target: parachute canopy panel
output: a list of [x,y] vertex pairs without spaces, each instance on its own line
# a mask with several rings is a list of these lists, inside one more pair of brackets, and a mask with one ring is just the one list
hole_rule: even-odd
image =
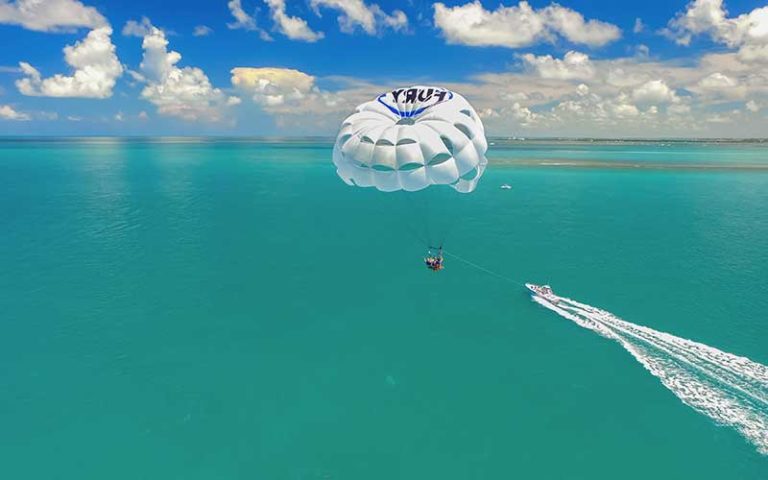
[[339,176],[350,185],[375,188],[382,191],[418,191],[433,185],[447,185],[462,193],[468,193],[474,190],[487,165],[487,142],[482,122],[473,108],[463,96],[444,88],[428,86],[414,86],[390,91],[358,106],[353,114],[344,120],[334,145],[333,160]]

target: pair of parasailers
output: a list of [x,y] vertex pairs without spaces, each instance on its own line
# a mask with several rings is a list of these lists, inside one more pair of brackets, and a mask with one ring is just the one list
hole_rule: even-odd
[[444,262],[442,246],[437,248],[437,252],[436,254],[432,252],[433,247],[429,248],[427,255],[424,260],[426,267],[433,271],[438,272],[444,268],[443,262]]

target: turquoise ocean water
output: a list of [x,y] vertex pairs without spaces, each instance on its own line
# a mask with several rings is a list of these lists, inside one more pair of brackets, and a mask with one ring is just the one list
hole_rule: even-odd
[[[741,435],[686,406],[620,346],[532,302],[521,282],[548,282],[561,294],[604,309],[623,319],[768,364],[768,145],[668,142],[561,142],[492,140],[490,166],[474,195],[461,197],[446,190],[413,198],[348,187],[335,176],[329,142],[202,139],[115,139],[5,140],[0,143],[0,469],[8,479],[463,479],[768,479],[768,458]],[[445,271],[435,275],[422,267],[425,235],[445,240],[449,252],[504,277],[494,276],[450,256]]]

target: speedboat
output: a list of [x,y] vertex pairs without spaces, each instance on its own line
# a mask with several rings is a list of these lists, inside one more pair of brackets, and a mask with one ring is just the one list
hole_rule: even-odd
[[502,184],[500,188],[503,189],[508,190],[512,188],[511,185],[507,184]]
[[524,284],[528,290],[532,292],[532,294],[551,300],[557,297],[554,293],[552,289],[549,285],[539,285],[528,283]]

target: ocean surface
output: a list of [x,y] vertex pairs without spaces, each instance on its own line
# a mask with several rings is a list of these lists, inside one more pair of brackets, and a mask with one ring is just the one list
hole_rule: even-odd
[[[473,195],[438,188],[415,195],[389,194],[346,186],[335,174],[328,140],[173,139],[0,139],[0,472],[7,479],[187,479],[349,480],[436,479],[767,479],[768,463],[757,428],[754,439],[684,399],[701,375],[710,390],[749,406],[742,423],[755,426],[768,414],[765,385],[719,364],[719,354],[700,359],[690,340],[768,366],[768,143],[490,140],[490,166]],[[618,333],[615,342],[531,300],[522,282],[547,283],[589,316],[593,306],[611,313],[600,321]],[[442,242],[448,253],[444,272],[428,272],[421,263],[429,243]],[[659,359],[661,374],[642,361],[642,352]],[[672,361],[691,371],[663,370]]]

